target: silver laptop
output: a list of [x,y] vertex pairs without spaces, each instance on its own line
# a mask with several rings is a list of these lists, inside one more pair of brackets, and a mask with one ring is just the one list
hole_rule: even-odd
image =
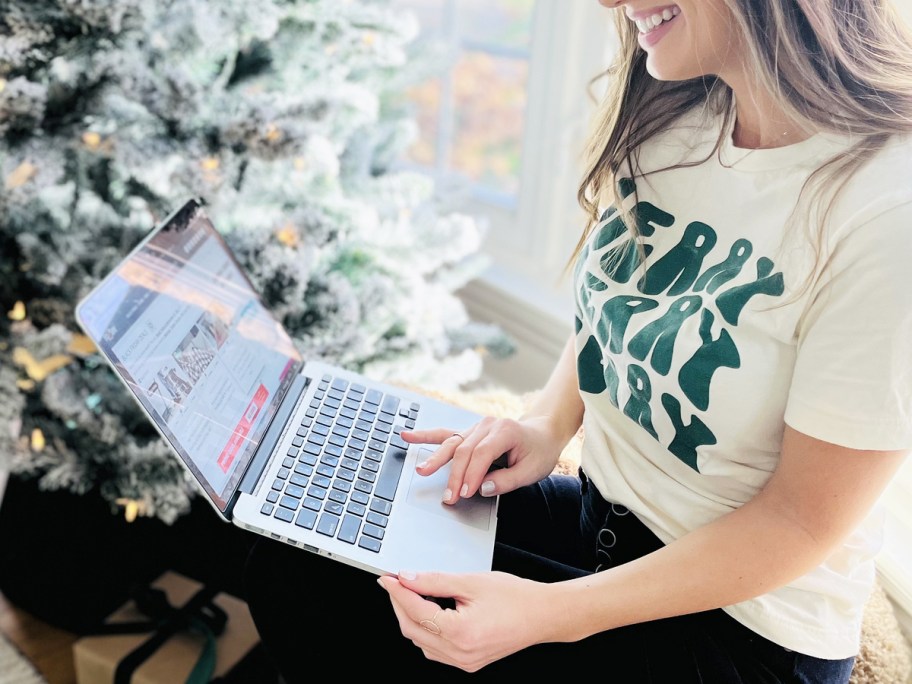
[[188,201],[152,231],[77,307],[76,317],[223,519],[246,529],[378,574],[395,573],[404,568],[459,572],[491,569],[498,498],[473,497],[448,506],[441,502],[449,466],[426,478],[415,473],[415,466],[433,452],[434,446],[408,445],[399,437],[400,430],[445,427],[458,431],[472,425],[480,416],[415,392],[377,382],[342,368],[302,359],[289,334],[268,311],[198,199]]

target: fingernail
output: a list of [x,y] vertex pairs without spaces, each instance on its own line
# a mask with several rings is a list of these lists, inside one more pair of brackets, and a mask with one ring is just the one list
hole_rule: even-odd
[[430,462],[426,460],[419,463],[416,466],[417,469],[423,469],[427,467],[429,463]]
[[452,496],[452,492],[451,489],[447,488],[444,490],[443,497],[443,501],[449,501]]
[[490,496],[494,494],[495,488],[495,483],[489,480],[482,483],[480,491],[483,496]]
[[469,489],[467,484],[463,484],[460,491],[460,496],[464,498],[467,494]]
[[377,583],[385,590],[387,589],[382,581],[382,577],[378,577],[377,579]]
[[415,580],[417,577],[417,573],[412,570],[401,570],[398,572],[398,576],[407,580]]

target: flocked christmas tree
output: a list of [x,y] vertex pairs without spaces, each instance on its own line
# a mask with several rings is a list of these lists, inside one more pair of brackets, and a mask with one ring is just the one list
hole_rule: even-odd
[[509,353],[510,342],[493,328],[472,322],[454,292],[482,268],[480,226],[470,217],[440,209],[431,180],[396,167],[415,129],[402,93],[423,74],[408,50],[418,28],[413,18],[378,0],[263,0],[259,2],[190,0],[0,0],[0,166],[0,455],[17,474],[39,477],[42,488],[100,493],[107,500],[170,523],[187,510],[194,491],[166,447],[74,323],[73,306],[158,221],[189,196],[200,197],[269,306],[290,331],[304,356],[330,361],[381,379],[440,388],[458,388],[480,376],[482,352]]

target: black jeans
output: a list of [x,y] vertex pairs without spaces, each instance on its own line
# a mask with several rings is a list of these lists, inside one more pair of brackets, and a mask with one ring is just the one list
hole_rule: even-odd
[[[595,670],[603,681],[625,682],[728,684],[789,682],[838,684],[848,682],[854,659],[831,661],[792,652],[754,633],[720,610],[716,610],[642,623],[600,633],[577,642],[544,644],[527,648],[471,674],[425,659],[421,651],[401,635],[387,593],[377,586],[375,575],[266,538],[258,541],[249,556],[245,579],[247,600],[264,645],[288,684],[312,682],[318,669],[327,668],[344,680],[359,673],[373,677],[383,674],[429,677],[426,681],[511,681],[516,676]],[[493,569],[552,583],[626,563],[660,548],[662,544],[629,510],[602,499],[583,474],[580,478],[556,475],[501,497]]]

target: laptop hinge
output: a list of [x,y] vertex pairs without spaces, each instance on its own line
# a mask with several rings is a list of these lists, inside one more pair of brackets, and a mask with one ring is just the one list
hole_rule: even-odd
[[239,492],[252,493],[263,471],[267,466],[276,446],[284,434],[285,428],[291,415],[295,410],[311,379],[300,373],[294,380],[285,398],[296,397],[293,401],[283,401],[279,409],[274,416],[270,425],[263,437],[239,486]]

